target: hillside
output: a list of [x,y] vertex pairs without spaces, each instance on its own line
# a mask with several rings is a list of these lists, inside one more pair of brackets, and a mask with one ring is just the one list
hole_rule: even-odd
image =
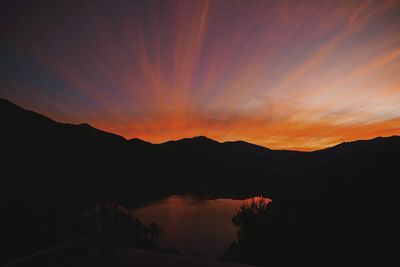
[[[64,222],[65,218],[100,202],[116,200],[131,207],[173,194],[197,194],[228,197],[237,196],[247,197],[261,194],[273,199],[272,217],[278,234],[281,230],[286,237],[278,236],[276,240],[298,241],[306,238],[320,243],[319,231],[329,240],[348,239],[348,246],[365,238],[366,231],[371,236],[381,238],[383,234],[390,235],[394,213],[397,207],[398,153],[400,149],[400,137],[396,136],[343,143],[328,149],[312,152],[276,151],[241,141],[221,143],[203,136],[172,141],[156,145],[137,139],[126,140],[122,137],[96,129],[87,124],[74,125],[57,122],[40,114],[21,108],[6,100],[0,100],[0,117],[2,124],[0,135],[2,173],[0,206],[4,215],[1,225],[3,241],[20,246],[20,240],[34,240],[34,245],[25,244],[27,249],[41,249],[54,243],[54,235],[50,233],[33,238],[33,233],[42,233]],[[19,248],[18,253],[22,254],[30,251]]]

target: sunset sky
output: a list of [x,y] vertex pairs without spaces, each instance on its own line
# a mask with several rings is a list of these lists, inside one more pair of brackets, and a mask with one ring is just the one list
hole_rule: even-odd
[[156,143],[193,136],[204,135],[219,141],[244,140],[274,149],[314,150],[331,146],[344,141],[394,135],[400,135],[400,0],[390,1],[321,1],[193,0],[171,1],[14,1],[0,1],[0,97],[8,99],[25,108],[35,110],[61,122],[79,123],[86,122],[97,128],[131,138],[135,137]]

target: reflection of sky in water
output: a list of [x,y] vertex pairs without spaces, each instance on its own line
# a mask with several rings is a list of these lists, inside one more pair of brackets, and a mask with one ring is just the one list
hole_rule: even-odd
[[146,223],[154,221],[162,227],[164,231],[161,237],[161,242],[163,246],[176,248],[183,254],[203,258],[211,259],[215,258],[227,248],[236,236],[236,229],[231,221],[233,215],[243,202],[243,200],[221,199],[212,199],[208,200],[189,196],[173,196],[163,200],[138,209],[134,211],[134,215]]

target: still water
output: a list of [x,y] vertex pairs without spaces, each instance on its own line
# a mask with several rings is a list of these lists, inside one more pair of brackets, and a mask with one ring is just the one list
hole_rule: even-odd
[[236,239],[236,230],[231,220],[236,211],[244,202],[250,200],[239,200],[219,198],[220,199],[207,199],[190,196],[172,196],[162,200],[137,209],[133,211],[134,215],[146,223],[155,222],[164,229],[160,239],[161,243],[164,247],[172,247],[178,249],[181,254],[203,259],[215,259]]

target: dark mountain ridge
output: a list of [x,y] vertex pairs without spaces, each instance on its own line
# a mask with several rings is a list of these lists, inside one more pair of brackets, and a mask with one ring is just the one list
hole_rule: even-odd
[[[318,187],[317,194],[326,191],[333,192],[335,188],[352,192],[363,187],[378,187],[392,182],[387,180],[395,170],[397,153],[400,149],[400,136],[380,137],[369,140],[342,143],[331,148],[310,152],[272,150],[242,141],[219,142],[202,136],[166,142],[161,144],[152,144],[136,138],[129,140],[117,135],[96,129],[86,123],[78,125],[59,123],[35,112],[25,110],[6,100],[0,100],[0,117],[3,125],[0,137],[4,177],[3,182],[4,191],[13,188],[54,186],[65,188],[84,188],[108,190],[146,187],[157,187],[154,191],[167,189],[173,192],[192,191],[210,194],[223,191],[230,192],[252,192],[256,191],[277,198],[288,195],[297,195],[307,190],[307,195],[313,195],[313,187]],[[376,185],[377,177],[382,177]]]
[[[25,110],[6,100],[0,99],[0,119],[3,127],[0,132],[1,160],[1,192],[0,204],[4,214],[1,228],[5,243],[15,239],[15,235],[30,234],[38,229],[59,224],[60,220],[87,206],[92,206],[101,201],[117,200],[128,205],[141,203],[173,194],[199,194],[229,197],[237,196],[246,197],[262,194],[273,199],[272,217],[279,223],[273,226],[277,234],[275,242],[295,243],[305,239],[321,243],[321,232],[327,240],[360,240],[356,244],[368,244],[363,241],[366,231],[371,235],[390,234],[393,211],[397,210],[398,156],[400,149],[400,137],[396,136],[342,143],[331,148],[310,152],[272,150],[242,141],[218,142],[203,136],[172,141],[160,144],[152,144],[136,138],[129,140],[117,135],[96,129],[87,124],[74,125],[57,122],[35,112]],[[283,240],[281,233],[287,236]],[[354,246],[348,242],[350,249]]]
[[[1,133],[1,139],[4,155],[8,155],[6,162],[11,166],[17,161],[24,165],[29,164],[34,170],[39,166],[38,162],[46,162],[46,166],[51,172],[60,167],[57,173],[62,176],[70,176],[72,171],[67,169],[74,168],[77,174],[82,173],[102,176],[112,174],[117,178],[135,179],[146,176],[163,176],[167,173],[173,176],[203,176],[238,177],[246,174],[246,179],[257,176],[266,179],[273,175],[284,176],[298,172],[316,165],[329,166],[335,160],[335,168],[340,168],[339,163],[345,166],[357,164],[370,160],[379,160],[394,152],[399,148],[400,136],[380,137],[364,141],[345,142],[334,147],[312,152],[305,152],[278,150],[271,150],[267,148],[242,141],[219,142],[202,136],[171,141],[156,145],[136,138],[129,140],[117,135],[99,130],[87,124],[74,125],[57,122],[42,115],[19,107],[8,100],[0,99],[0,114],[3,125]],[[155,168],[163,170],[155,171]]]
[[[80,129],[87,134],[92,134],[91,138],[96,135],[105,140],[112,140],[121,142],[128,141],[135,143],[139,143],[152,145],[153,144],[135,137],[127,141],[124,137],[97,129],[86,123],[77,124],[63,123],[57,122],[39,113],[21,108],[7,99],[0,99],[0,109],[2,116],[3,123],[9,126],[15,127],[19,123],[21,127],[31,127],[35,122],[37,127],[45,124],[48,128],[55,125]],[[162,146],[170,146],[174,145],[179,146],[189,145],[191,146],[195,145],[199,146],[210,145],[218,145],[242,147],[246,149],[252,149],[262,151],[287,152],[302,153],[321,153],[336,150],[341,150],[345,147],[360,148],[364,145],[374,143],[378,145],[385,144],[389,140],[394,141],[398,141],[400,137],[398,136],[384,137],[378,137],[367,140],[359,140],[341,143],[332,147],[311,152],[307,152],[284,150],[273,150],[257,145],[243,141],[231,141],[219,142],[204,136],[195,136],[195,137],[169,141],[159,144]],[[17,128],[10,129],[14,130]]]

